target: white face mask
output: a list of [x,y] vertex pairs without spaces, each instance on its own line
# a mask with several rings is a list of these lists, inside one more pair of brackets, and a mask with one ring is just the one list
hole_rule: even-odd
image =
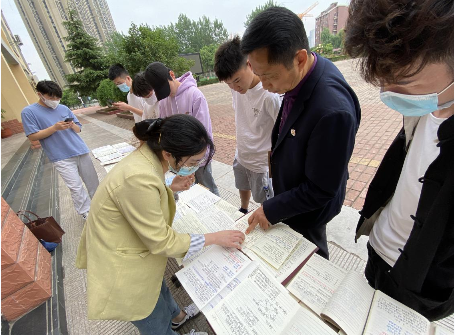
[[380,93],[380,98],[388,107],[397,111],[405,116],[423,116],[432,112],[450,107],[454,102],[453,100],[438,106],[438,96],[450,88],[455,83],[453,82],[439,93],[426,94],[422,95],[413,95],[401,94],[388,91]]
[[148,105],[152,105],[153,106],[157,101],[156,97],[155,97],[153,93],[151,96],[147,98],[143,98],[143,99]]
[[55,109],[57,108],[60,102],[60,98],[59,100],[51,100],[44,98],[45,97],[41,95],[41,98],[44,104],[50,108]]

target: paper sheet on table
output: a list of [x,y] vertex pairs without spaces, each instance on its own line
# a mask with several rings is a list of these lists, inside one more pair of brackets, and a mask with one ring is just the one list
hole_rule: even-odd
[[199,309],[202,309],[205,305],[225,288],[251,261],[248,257],[236,249],[232,248],[224,248],[216,245],[208,251],[204,253],[175,274],[180,282]]
[[222,199],[220,199],[215,205],[218,209],[226,213],[235,221],[236,221],[243,216],[245,215],[237,209],[239,209],[239,208],[232,205],[226,201]]
[[220,210],[216,207],[212,205],[203,211],[198,214],[199,219],[201,222],[209,232],[216,232],[224,230],[232,230],[235,223],[233,219],[226,213]]
[[249,277],[241,282],[234,290],[213,309],[206,314],[208,321],[217,335],[242,335],[249,334],[272,335],[282,334],[284,329],[301,307],[288,293],[284,287],[279,283],[266,271],[259,266],[251,273]]
[[185,203],[196,212],[198,213],[206,210],[220,200],[220,197],[217,196],[209,191],[200,194]]
[[314,254],[289,284],[287,288],[294,295],[317,314],[321,314],[323,310],[345,276],[347,271],[316,254]]
[[302,237],[292,252],[281,266],[277,269],[265,261],[254,252],[252,251],[248,251],[249,249],[244,250],[251,259],[259,262],[270,271],[272,272],[277,280],[285,285],[295,270],[304,265],[302,263],[309,258],[311,260],[315,255],[311,254],[316,250],[316,246],[311,242]]
[[210,193],[210,191],[202,186],[198,184],[194,184],[189,190],[183,191],[179,193],[179,201],[181,201],[185,203],[187,203],[193,199],[194,198],[201,194],[208,192]]

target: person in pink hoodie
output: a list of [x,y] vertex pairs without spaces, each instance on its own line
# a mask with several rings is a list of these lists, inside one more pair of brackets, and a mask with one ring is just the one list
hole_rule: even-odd
[[[168,68],[163,63],[157,62],[152,62],[146,69],[143,74],[146,81],[150,86],[149,88],[144,86],[144,90],[138,89],[135,93],[142,97],[149,97],[153,90],[159,102],[159,110],[160,118],[164,118],[176,114],[186,114],[196,117],[204,126],[213,142],[213,138],[211,120],[207,102],[203,94],[197,87],[196,81],[193,77],[191,72],[187,72],[179,78],[175,78],[174,72]],[[203,169],[198,169],[195,174],[196,181],[209,189],[213,193],[219,196],[219,192],[212,175],[211,162]]]

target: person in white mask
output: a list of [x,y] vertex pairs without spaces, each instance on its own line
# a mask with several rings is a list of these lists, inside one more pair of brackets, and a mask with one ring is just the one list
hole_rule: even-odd
[[454,313],[454,149],[453,143],[454,95],[454,1],[425,0],[407,1],[383,0],[353,0],[350,4],[350,14],[346,31],[345,50],[353,57],[359,57],[359,68],[365,80],[380,87],[380,98],[384,104],[403,115],[404,126],[388,150],[369,187],[357,229],[357,238],[361,235],[369,235],[368,251],[369,255],[365,271],[365,275],[370,285],[417,311],[432,321],[440,319]]
[[128,72],[121,64],[114,64],[109,69],[108,77],[123,93],[128,93],[127,98],[128,103],[123,102],[121,101],[113,103],[114,106],[123,111],[129,111],[133,113],[135,123],[139,122],[143,120],[158,117],[156,110],[158,109],[157,99],[154,95],[150,98],[154,99],[154,103],[147,104],[141,96],[140,96],[132,89],[133,81]]
[[[90,156],[88,147],[78,134],[83,127],[76,117],[68,107],[61,104],[62,91],[58,84],[52,81],[45,80],[38,82],[36,89],[39,98],[38,102],[24,108],[21,114],[25,134],[32,141],[39,140],[42,147],[48,158],[53,164],[70,190],[76,211],[86,220],[89,212],[91,200],[99,184],[99,180]],[[86,185],[87,192],[83,185]]]

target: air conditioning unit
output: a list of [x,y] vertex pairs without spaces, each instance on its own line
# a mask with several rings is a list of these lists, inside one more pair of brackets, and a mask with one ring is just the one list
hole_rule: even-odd
[[19,35],[14,35],[14,37],[15,41],[18,46],[22,46],[23,44],[23,43],[20,38]]

